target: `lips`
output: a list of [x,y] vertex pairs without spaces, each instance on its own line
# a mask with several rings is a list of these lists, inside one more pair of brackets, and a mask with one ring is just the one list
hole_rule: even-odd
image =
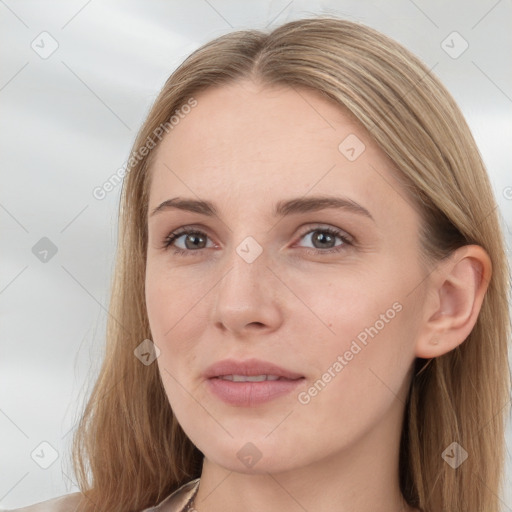
[[209,379],[211,378],[236,375],[241,376],[262,376],[260,375],[276,376],[281,379],[294,380],[303,378],[303,375],[291,371],[278,366],[272,363],[256,359],[250,359],[242,361],[236,361],[231,359],[227,359],[218,362],[208,367],[204,373],[204,377]]
[[204,375],[208,389],[218,398],[230,405],[240,407],[249,407],[258,405],[275,399],[291,392],[304,380],[304,376],[290,370],[285,369],[272,363],[255,359],[244,360],[246,361],[225,360],[218,362],[211,366],[205,371]]

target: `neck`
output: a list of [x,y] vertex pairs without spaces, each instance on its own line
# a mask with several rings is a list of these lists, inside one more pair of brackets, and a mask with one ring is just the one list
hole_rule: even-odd
[[274,512],[285,510],[292,512],[303,512],[307,510],[326,512],[408,512],[415,511],[404,500],[400,490],[398,476],[399,472],[398,461],[402,416],[395,409],[387,418],[383,418],[357,440],[338,452],[329,454],[307,465],[280,472],[272,472],[270,468],[260,468],[258,472],[241,473],[227,469],[205,458],[199,487],[192,510],[199,512],[217,512],[239,509],[242,503],[245,512],[267,511]]

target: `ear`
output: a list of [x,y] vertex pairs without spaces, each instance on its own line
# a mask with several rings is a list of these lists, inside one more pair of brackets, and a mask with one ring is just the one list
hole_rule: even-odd
[[479,245],[468,245],[455,250],[447,259],[440,262],[430,276],[427,282],[427,290],[424,307],[424,320],[421,326],[417,340],[415,355],[420,358],[433,358],[449,352],[464,342],[475,325],[492,273],[492,266],[488,253]]

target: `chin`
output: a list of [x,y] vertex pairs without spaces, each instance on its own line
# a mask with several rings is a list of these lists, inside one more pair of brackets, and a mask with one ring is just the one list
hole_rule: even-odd
[[271,473],[278,473],[291,470],[308,462],[296,460],[297,450],[285,445],[283,441],[277,438],[271,442],[263,437],[254,436],[252,442],[250,436],[246,436],[243,440],[239,437],[231,438],[222,444],[215,443],[214,447],[206,441],[202,446],[196,445],[209,461],[230,471],[239,473],[259,475]]
[[263,456],[252,465],[239,460],[237,452],[229,454],[221,454],[217,459],[209,458],[211,461],[229,471],[250,475],[261,475],[274,474],[288,471],[294,469],[294,466],[287,461],[285,456],[281,457],[273,455],[271,458]]

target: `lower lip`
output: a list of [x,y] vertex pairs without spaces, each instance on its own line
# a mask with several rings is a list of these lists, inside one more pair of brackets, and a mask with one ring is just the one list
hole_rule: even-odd
[[254,382],[237,382],[216,378],[211,378],[207,380],[209,389],[218,397],[225,402],[233,406],[248,407],[253,406],[267,402],[289,393],[293,391],[299,384],[303,382],[304,378],[293,380],[281,380]]

